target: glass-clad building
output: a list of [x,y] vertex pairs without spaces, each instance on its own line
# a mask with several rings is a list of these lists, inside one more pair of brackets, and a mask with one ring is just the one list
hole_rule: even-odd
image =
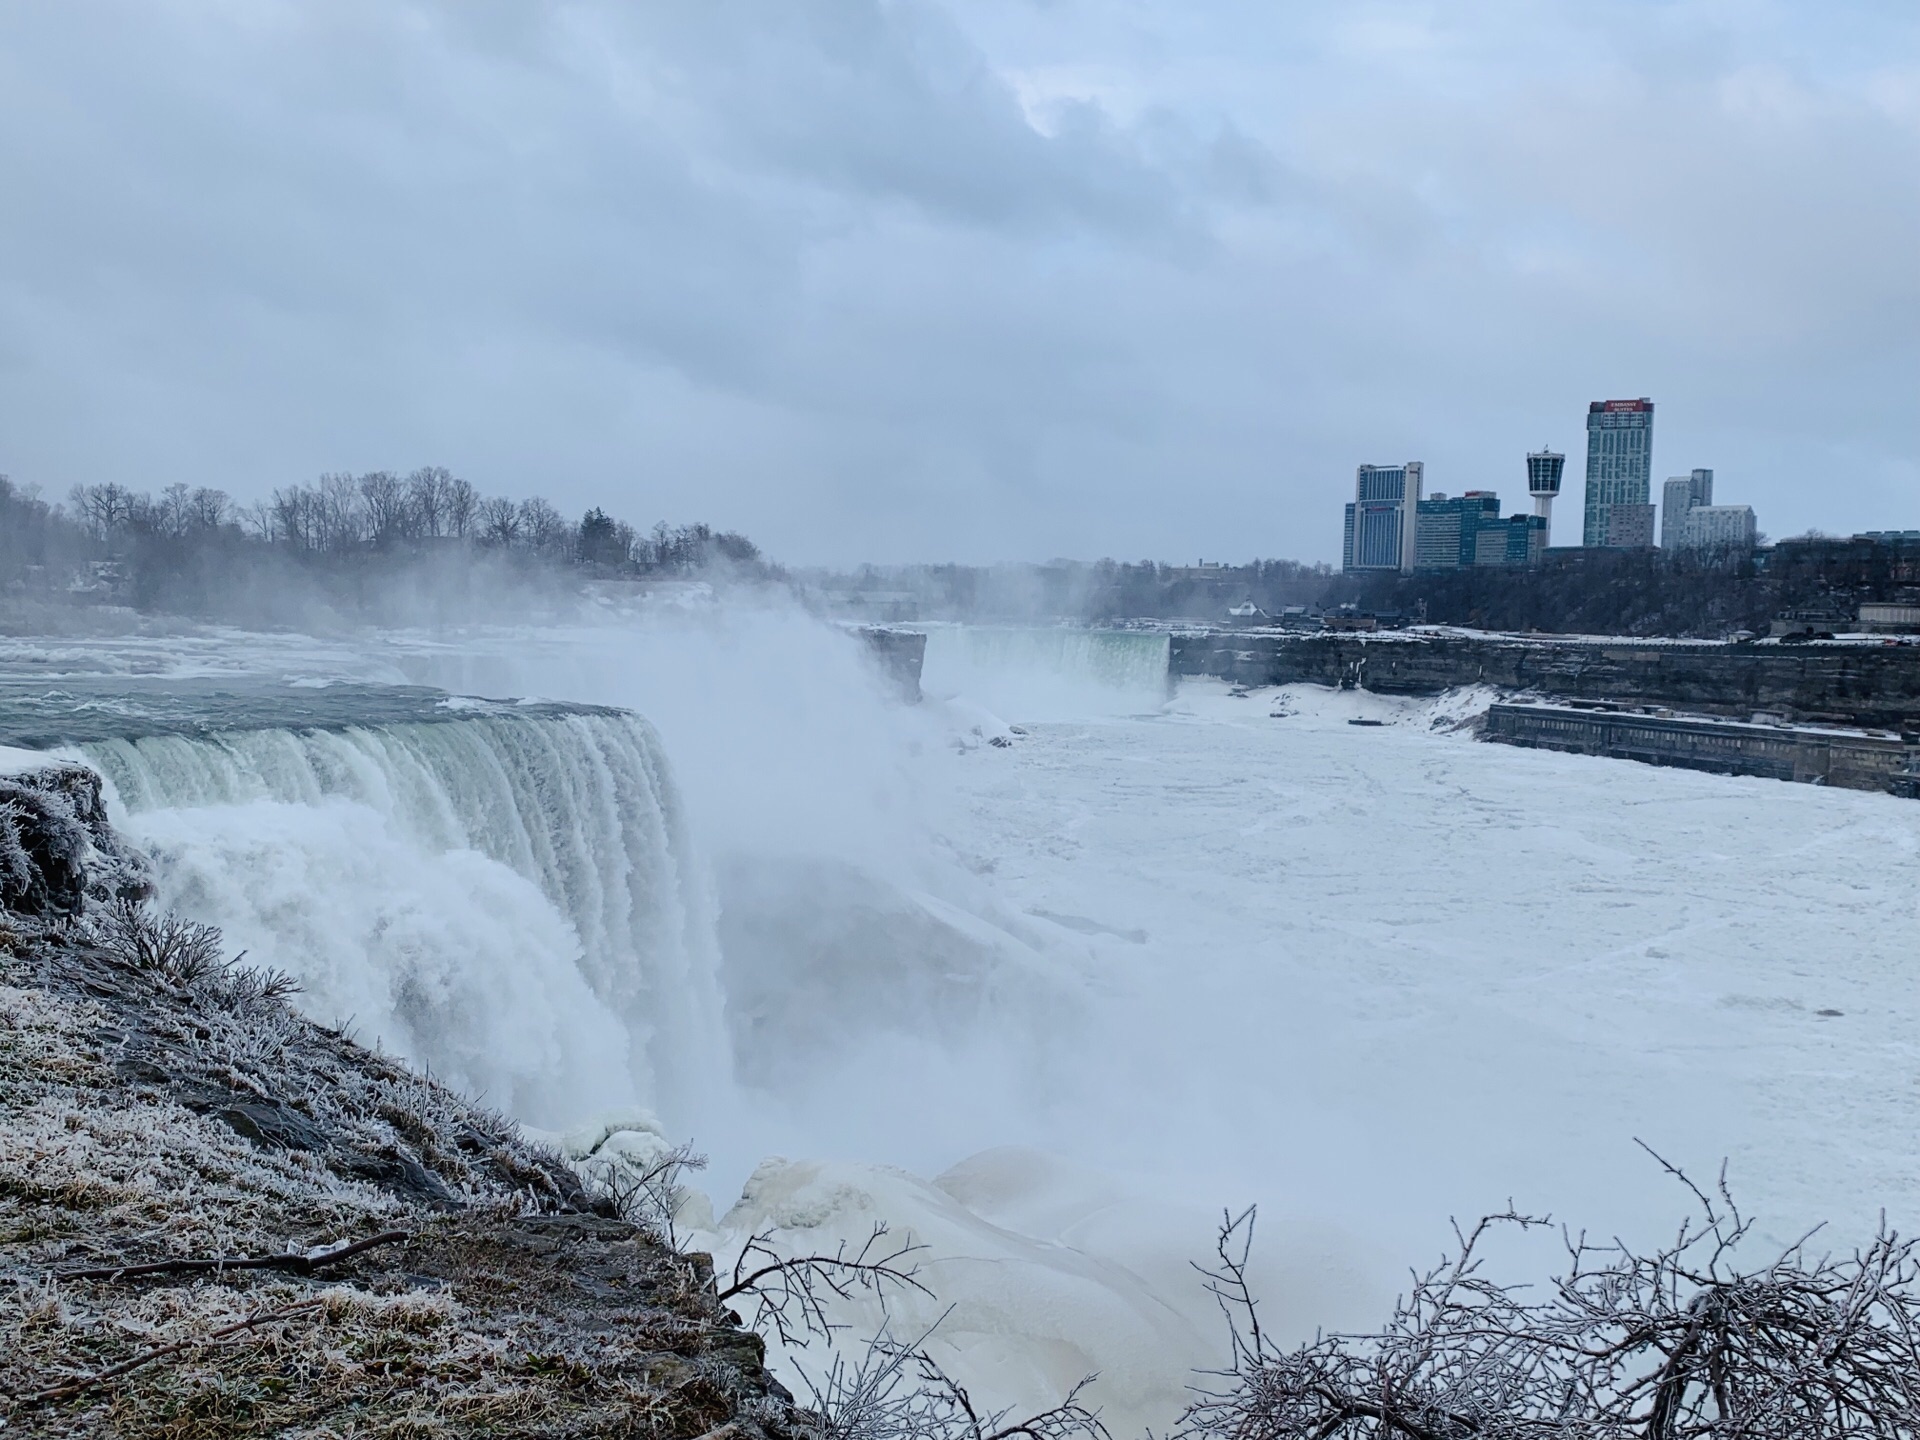
[[[1655,404],[1646,397],[1632,400],[1592,401],[1587,421],[1588,439],[1583,545],[1592,548],[1621,542],[1626,531],[1638,532],[1637,523],[1614,527],[1612,507],[1650,505],[1651,443]],[[1642,543],[1652,543],[1650,533]]]
[[1437,494],[1417,503],[1416,568],[1423,570],[1443,570],[1479,567],[1522,567],[1536,563],[1545,551],[1548,523],[1544,516],[1518,514],[1502,518],[1496,492],[1470,491],[1456,498]]

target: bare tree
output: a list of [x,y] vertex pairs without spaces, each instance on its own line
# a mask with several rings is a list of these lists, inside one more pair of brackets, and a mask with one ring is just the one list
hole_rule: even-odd
[[527,546],[537,553],[555,555],[570,550],[573,537],[573,528],[551,503],[540,497],[532,497],[522,502],[519,511],[521,533]]
[[387,548],[409,536],[410,528],[409,488],[396,476],[387,471],[375,471],[359,476],[358,487],[367,525],[368,537],[377,548]]
[[521,509],[514,501],[503,497],[493,497],[484,501],[479,508],[480,539],[486,544],[507,549],[518,544],[521,534]]
[[126,528],[133,517],[135,493],[115,482],[95,485],[74,487],[69,501],[76,519],[91,539],[98,543],[104,543]]
[[366,533],[363,505],[359,483],[348,473],[322,475],[313,502],[315,548],[327,553],[341,553],[358,545]]
[[1458,1254],[1420,1276],[1379,1334],[1326,1336],[1288,1351],[1263,1331],[1246,1271],[1255,1219],[1252,1210],[1223,1223],[1215,1264],[1203,1272],[1230,1321],[1231,1365],[1212,1380],[1184,1417],[1182,1435],[1239,1440],[1385,1440],[1838,1440],[1842,1437],[1905,1437],[1920,1433],[1920,1293],[1914,1243],[1882,1229],[1866,1248],[1839,1260],[1812,1252],[1810,1235],[1750,1270],[1735,1261],[1752,1228],[1721,1184],[1711,1196],[1670,1166],[1698,1207],[1669,1245],[1644,1254],[1618,1239],[1601,1245],[1566,1233],[1567,1271],[1539,1294],[1487,1278],[1480,1252],[1492,1232],[1547,1223],[1512,1211],[1486,1218],[1458,1237]]
[[480,506],[480,500],[473,486],[466,480],[456,477],[449,477],[445,486],[443,499],[444,511],[444,534],[463,539],[472,537]]
[[190,528],[201,530],[217,530],[227,524],[233,512],[232,500],[224,490],[200,486],[192,492],[188,507]]
[[183,483],[177,482],[166,487],[149,508],[155,533],[169,539],[183,539],[194,527],[194,515],[189,487]]
[[302,551],[319,549],[315,493],[305,487],[296,486],[275,490],[265,509],[271,518],[266,523],[265,539]]
[[422,467],[409,474],[406,481],[406,501],[413,533],[426,539],[439,539],[445,532],[448,492],[452,479],[451,474],[442,467]]

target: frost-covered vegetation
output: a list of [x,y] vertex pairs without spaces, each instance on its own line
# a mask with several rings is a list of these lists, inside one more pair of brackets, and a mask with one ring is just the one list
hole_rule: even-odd
[[0,928],[0,1286],[0,1413],[10,1434],[457,1436],[483,1434],[779,1437],[800,1434],[796,1412],[760,1366],[761,1343],[725,1315],[701,1257],[680,1255],[649,1227],[613,1216],[558,1157],[526,1142],[511,1123],[294,1012],[283,982],[213,953],[219,937],[126,902],[76,918],[8,914]]

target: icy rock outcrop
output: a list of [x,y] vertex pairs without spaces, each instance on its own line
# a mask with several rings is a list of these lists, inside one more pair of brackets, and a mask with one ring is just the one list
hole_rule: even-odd
[[80,914],[90,894],[96,898],[143,895],[147,889],[143,863],[114,833],[106,816],[100,775],[82,765],[50,762],[44,767],[0,776],[0,908],[33,917],[66,918]]

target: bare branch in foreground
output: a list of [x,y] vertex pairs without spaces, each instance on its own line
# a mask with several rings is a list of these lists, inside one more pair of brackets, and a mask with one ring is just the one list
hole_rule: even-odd
[[1920,1435],[1920,1259],[1914,1243],[1882,1227],[1868,1246],[1841,1260],[1809,1252],[1807,1236],[1751,1269],[1737,1263],[1752,1228],[1721,1182],[1711,1194],[1662,1161],[1691,1194],[1697,1210],[1668,1245],[1646,1254],[1618,1240],[1600,1244],[1567,1232],[1565,1272],[1538,1293],[1484,1275],[1480,1251],[1493,1231],[1546,1223],[1509,1211],[1460,1234],[1457,1254],[1416,1278],[1383,1331],[1370,1335],[1334,1335],[1285,1351],[1261,1330],[1247,1271],[1253,1212],[1228,1218],[1221,1229],[1217,1267],[1204,1272],[1230,1323],[1231,1361],[1190,1404],[1180,1433],[1196,1440],[1685,1440],[1833,1440]]
[[845,1326],[831,1320],[827,1309],[833,1300],[847,1301],[864,1292],[884,1304],[889,1292],[912,1290],[931,1299],[932,1292],[919,1280],[917,1264],[911,1259],[926,1247],[907,1239],[895,1242],[886,1224],[876,1224],[862,1247],[850,1252],[843,1241],[831,1255],[783,1256],[773,1248],[771,1231],[752,1236],[736,1259],[728,1282],[717,1294],[722,1303],[750,1294],[755,1300],[755,1311],[746,1323],[763,1333],[769,1329],[783,1346],[805,1346],[810,1338],[829,1339]]
[[704,1169],[709,1160],[686,1142],[656,1155],[642,1171],[618,1158],[589,1157],[583,1172],[591,1188],[604,1195],[620,1218],[644,1227],[677,1254],[681,1248],[677,1218],[684,1194],[686,1174]]
[[982,1411],[965,1388],[944,1372],[924,1347],[946,1315],[910,1343],[895,1342],[884,1332],[869,1342],[856,1361],[835,1353],[823,1374],[803,1376],[810,1394],[810,1407],[824,1419],[826,1440],[1111,1440],[1107,1428],[1080,1397],[1097,1376],[1081,1380],[1058,1406],[1016,1420],[1011,1409]]

